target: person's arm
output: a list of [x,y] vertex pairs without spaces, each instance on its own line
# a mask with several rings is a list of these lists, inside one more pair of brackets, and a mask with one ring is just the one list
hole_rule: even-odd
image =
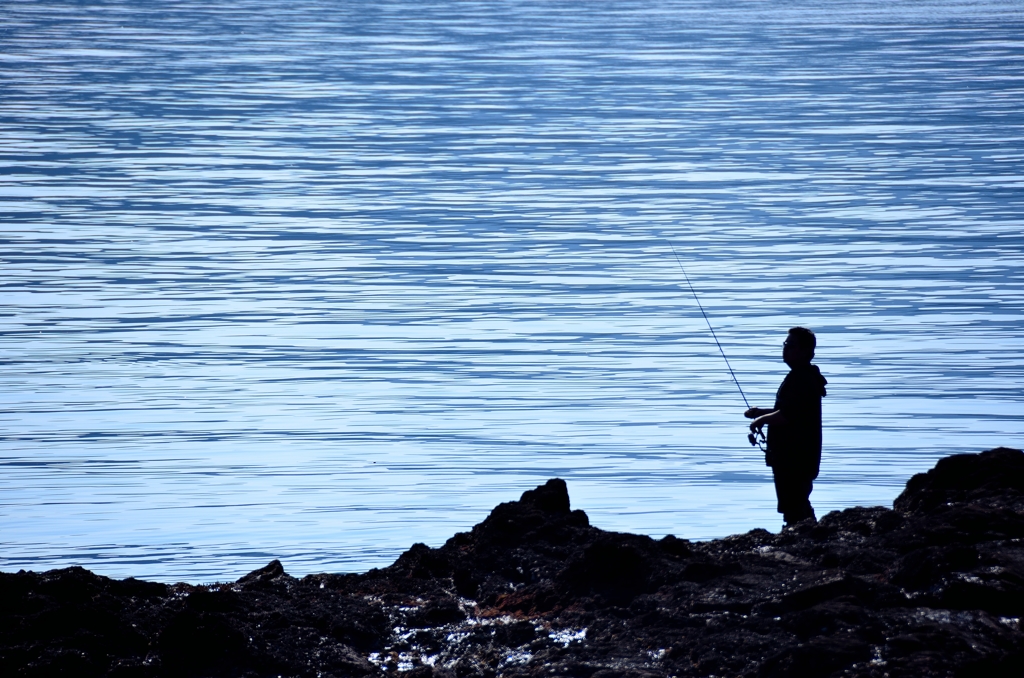
[[765,408],[752,407],[745,411],[744,416],[748,418],[752,419],[771,413],[773,410]]
[[787,420],[782,410],[765,410],[761,408],[751,408],[748,412],[758,409],[759,415],[750,423],[750,430],[755,431],[760,430],[765,424],[784,424]]

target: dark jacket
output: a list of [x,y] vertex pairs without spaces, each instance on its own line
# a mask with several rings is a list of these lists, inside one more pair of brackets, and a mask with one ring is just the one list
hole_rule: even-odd
[[766,462],[776,471],[796,474],[813,479],[818,476],[822,449],[822,427],[821,400],[826,394],[826,380],[815,365],[807,364],[792,369],[779,387],[775,402],[775,409],[782,411],[786,423],[768,424]]

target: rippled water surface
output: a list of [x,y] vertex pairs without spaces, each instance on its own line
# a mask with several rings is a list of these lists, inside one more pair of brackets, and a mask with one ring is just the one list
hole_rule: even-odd
[[819,513],[860,504],[890,504],[908,477],[946,454],[1024,444],[1024,4],[1017,2],[703,2],[413,1],[60,2],[8,0],[0,15],[0,570],[80,565],[108,575],[199,581],[233,579],[277,556],[290,572],[355,571],[389,563],[415,540],[435,546],[482,519],[490,508],[555,475],[567,479],[573,503],[602,528],[703,539],[779,524],[768,468],[745,440],[744,407],[671,252],[674,245],[752,404],[769,405],[786,369],[779,358],[786,327],[802,323],[819,333],[818,363],[829,380],[823,471],[812,498]]

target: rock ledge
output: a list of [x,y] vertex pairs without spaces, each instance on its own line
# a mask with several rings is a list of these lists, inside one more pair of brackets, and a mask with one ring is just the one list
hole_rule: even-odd
[[848,509],[774,534],[761,530],[703,543],[603,531],[590,525],[585,512],[572,510],[564,481],[556,479],[496,507],[484,521],[435,549],[416,543],[391,566],[362,574],[289,576],[277,560],[233,583],[209,586],[165,585],[130,579],[115,581],[80,568],[0,575],[0,676],[365,676],[400,672],[413,678],[565,675],[592,678],[655,676],[1020,676],[1024,660],[1024,452],[1001,447],[984,453],[944,458],[930,472],[913,476],[891,510],[881,507]]

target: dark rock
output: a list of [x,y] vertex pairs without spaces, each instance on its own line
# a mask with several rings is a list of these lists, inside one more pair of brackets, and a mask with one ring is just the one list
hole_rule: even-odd
[[531,622],[523,621],[519,621],[495,628],[494,641],[501,645],[511,647],[519,647],[533,642],[537,636],[536,630]]
[[1018,499],[1024,496],[1024,454],[1019,450],[1002,447],[978,454],[960,454],[941,459],[934,468],[923,474],[914,475],[908,482],[906,488],[894,501],[894,508],[902,513],[927,512],[946,504],[963,502],[973,498],[1006,496]]
[[265,566],[241,577],[236,583],[245,588],[257,588],[269,586],[280,583],[288,577],[280,561],[275,559]]
[[412,627],[430,627],[446,625],[464,620],[467,616],[454,598],[444,597],[437,600],[430,601],[409,618],[408,625]]
[[740,571],[736,566],[731,567],[725,564],[709,561],[699,561],[686,564],[681,573],[681,577],[687,581],[694,582],[703,583],[730,573]]
[[659,545],[663,551],[669,554],[682,557],[690,556],[692,552],[689,541],[684,539],[678,539],[673,535],[669,534],[659,541]]
[[416,543],[391,566],[361,574],[290,577],[277,560],[228,585],[196,586],[110,580],[77,567],[43,573],[0,574],[0,676],[320,676],[324,678],[402,673],[413,678],[483,678],[503,676],[577,676],[585,678],[664,676],[1019,676],[1024,659],[1024,452],[1004,449],[943,459],[930,472],[914,476],[891,510],[882,507],[846,509],[774,534],[761,529],[706,543],[605,532],[590,525],[585,512],[571,509],[565,482],[556,479],[496,507],[484,521],[435,549]]
[[757,675],[765,677],[787,677],[816,678],[829,676],[838,670],[869,660],[871,655],[869,644],[854,633],[843,633],[833,636],[817,638],[809,642],[787,647],[766,660],[759,668]]
[[231,619],[223,615],[188,611],[174,617],[160,632],[157,639],[157,648],[163,660],[163,667],[171,675],[189,676],[222,673],[249,667],[246,636],[233,624]]
[[805,609],[812,606],[839,598],[851,598],[859,602],[869,604],[875,600],[880,587],[879,583],[851,576],[842,577],[804,587],[783,596],[774,608],[779,611],[788,612]]
[[553,513],[570,513],[570,501],[566,484],[564,480],[555,478],[548,481],[543,485],[531,490],[525,491],[521,496],[520,505],[534,507],[542,511]]
[[890,576],[890,582],[914,590],[925,590],[939,583],[944,575],[953,572],[970,571],[977,565],[979,557],[977,549],[971,544],[954,544],[941,546],[926,547],[912,551],[898,560]]
[[570,561],[558,578],[567,590],[576,594],[587,593],[600,593],[616,600],[629,599],[638,593],[647,589],[650,571],[648,561],[643,551],[634,544],[624,543],[616,535],[612,534],[600,537],[593,543],[585,547],[580,557]]

